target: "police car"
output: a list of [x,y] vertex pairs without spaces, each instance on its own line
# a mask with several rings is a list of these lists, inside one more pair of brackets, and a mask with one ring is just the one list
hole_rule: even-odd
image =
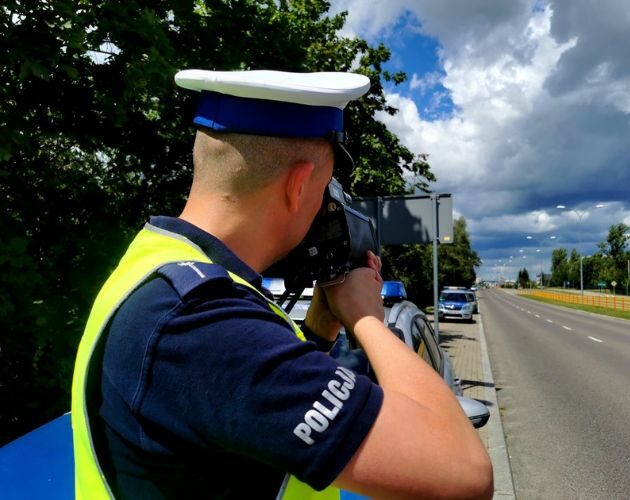
[[472,321],[472,317],[474,312],[474,299],[471,292],[467,291],[465,288],[459,289],[448,288],[443,290],[439,296],[438,311],[439,317],[444,319],[449,318],[456,318],[468,321]]

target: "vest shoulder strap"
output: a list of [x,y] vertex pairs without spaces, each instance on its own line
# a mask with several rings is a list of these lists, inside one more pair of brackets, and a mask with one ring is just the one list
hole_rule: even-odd
[[229,274],[224,268],[217,264],[197,261],[181,261],[183,262],[170,263],[165,265],[158,269],[157,274],[168,281],[182,299],[185,299],[197,290],[211,282],[216,283],[221,281],[232,286],[233,280]]

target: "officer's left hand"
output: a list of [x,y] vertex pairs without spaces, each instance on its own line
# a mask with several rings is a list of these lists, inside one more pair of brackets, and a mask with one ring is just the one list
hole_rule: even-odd
[[334,316],[329,307],[325,293],[317,284],[314,288],[313,298],[305,319],[305,324],[317,335],[321,338],[331,342],[335,340],[342,326],[339,320]]

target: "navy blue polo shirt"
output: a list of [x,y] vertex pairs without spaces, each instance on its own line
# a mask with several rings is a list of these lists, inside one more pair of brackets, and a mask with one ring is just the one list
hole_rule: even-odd
[[[93,424],[100,437],[96,446],[105,474],[116,498],[275,498],[287,471],[318,490],[328,486],[342,471],[369,431],[382,405],[383,391],[366,377],[344,368],[311,342],[301,342],[284,319],[272,312],[265,300],[246,286],[234,283],[209,263],[197,263],[193,267],[169,265],[159,270],[129,296],[110,322],[103,352],[99,419]],[[214,263],[233,272],[261,290],[261,278],[219,240],[184,220],[168,217],[152,217],[151,226],[186,237],[204,251]],[[189,285],[190,272],[205,276],[198,286]]]

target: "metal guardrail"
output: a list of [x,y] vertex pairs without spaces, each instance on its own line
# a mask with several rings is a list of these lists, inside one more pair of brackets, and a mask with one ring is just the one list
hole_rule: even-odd
[[519,289],[518,294],[530,295],[562,302],[576,304],[584,305],[624,311],[630,311],[630,298],[621,296],[609,295],[596,295],[567,293],[547,290],[525,289]]

